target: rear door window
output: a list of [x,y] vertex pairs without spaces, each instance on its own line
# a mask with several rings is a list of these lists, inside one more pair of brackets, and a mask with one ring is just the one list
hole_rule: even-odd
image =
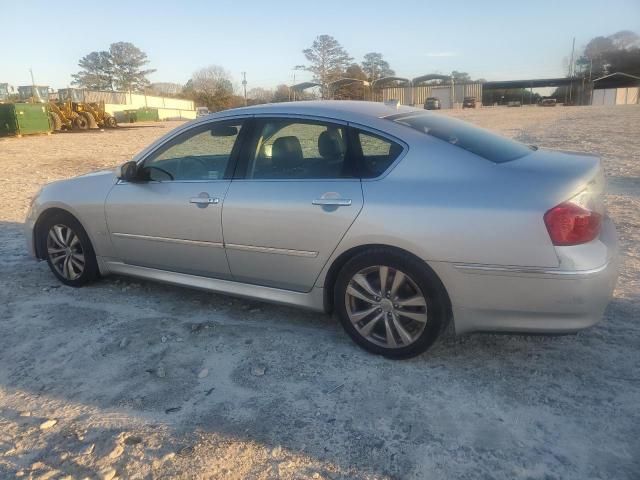
[[249,163],[246,178],[253,179],[324,179],[353,178],[354,170],[348,148],[347,129],[343,126],[319,121],[284,119],[271,119],[258,122],[256,130],[258,134],[254,151],[250,153]]

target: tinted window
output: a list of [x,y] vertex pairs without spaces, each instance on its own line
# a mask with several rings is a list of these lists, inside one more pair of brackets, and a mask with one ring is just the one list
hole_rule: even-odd
[[386,118],[410,127],[421,132],[432,136],[480,156],[495,163],[502,163],[522,157],[533,151],[527,146],[462,121],[444,116],[425,113],[411,113],[394,115]]
[[353,172],[347,153],[347,144],[346,131],[342,126],[324,123],[283,119],[264,121],[257,124],[258,133],[256,149],[250,159],[247,178],[260,179],[314,179],[351,177]]
[[362,152],[362,170],[361,174],[362,178],[373,178],[382,174],[398,157],[403,149],[400,145],[385,138],[366,132],[358,131],[358,137]]
[[215,180],[224,178],[235,142],[241,130],[241,123],[217,123],[196,127],[182,134],[152,154],[144,163],[144,168],[149,179],[162,181],[173,180]]

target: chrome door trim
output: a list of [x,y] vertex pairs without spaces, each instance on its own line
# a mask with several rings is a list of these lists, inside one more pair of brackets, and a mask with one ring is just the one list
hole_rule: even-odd
[[508,266],[481,265],[477,264],[454,264],[454,267],[469,274],[479,274],[509,276],[522,276],[549,277],[561,279],[571,279],[582,278],[597,275],[608,268],[610,261],[596,268],[585,270],[571,270],[546,268]]
[[352,199],[334,198],[320,198],[312,200],[312,205],[329,206],[348,206],[352,205]]
[[200,241],[183,239],[165,237],[161,237],[144,235],[121,233],[112,233],[112,235],[117,237],[144,240],[158,241],[161,242],[183,244],[187,245],[204,246],[218,248],[222,248],[224,247],[223,243],[217,242]]
[[189,203],[200,205],[219,204],[221,200],[217,197],[194,197],[190,198]]
[[314,258],[318,256],[318,252],[313,251],[309,251],[288,249],[277,248],[271,247],[264,247],[248,245],[234,244],[225,244],[225,248],[243,251],[248,251],[252,252],[276,254],[310,258]]

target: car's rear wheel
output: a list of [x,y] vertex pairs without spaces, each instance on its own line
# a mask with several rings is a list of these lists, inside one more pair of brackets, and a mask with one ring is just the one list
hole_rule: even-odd
[[374,249],[356,255],[345,264],[336,280],[334,304],[343,327],[355,342],[370,352],[393,358],[406,358],[420,354],[429,348],[446,325],[448,318],[446,295],[438,278],[422,261],[402,252],[389,249]]
[[39,228],[41,245],[49,266],[56,277],[63,283],[70,286],[79,287],[95,279],[98,275],[98,267],[94,251],[90,241],[84,229],[78,221],[71,215],[61,212],[46,218],[43,225]]

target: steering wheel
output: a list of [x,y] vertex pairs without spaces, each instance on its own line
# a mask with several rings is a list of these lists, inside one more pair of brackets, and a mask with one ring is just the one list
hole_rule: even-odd
[[170,180],[174,180],[174,176],[171,173],[164,169],[156,166],[151,165],[144,167],[149,170],[156,170],[161,172],[168,176]]

